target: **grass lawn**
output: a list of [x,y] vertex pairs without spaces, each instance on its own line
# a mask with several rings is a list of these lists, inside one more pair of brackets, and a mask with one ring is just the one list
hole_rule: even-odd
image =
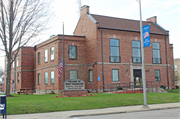
[[[15,114],[36,113],[49,112],[60,111],[75,110],[92,109],[96,109],[110,107],[126,106],[133,105],[143,105],[143,94],[103,94],[97,93],[99,94],[94,94],[94,96],[82,97],[54,97],[57,95],[48,94],[50,95],[13,95],[17,97],[8,97],[7,100],[7,114]],[[179,94],[173,93],[147,93],[147,104],[164,103],[179,102]]]

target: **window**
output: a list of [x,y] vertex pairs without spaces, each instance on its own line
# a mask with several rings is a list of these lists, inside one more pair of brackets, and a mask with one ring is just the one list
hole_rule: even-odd
[[160,81],[160,70],[155,70],[155,81]]
[[177,65],[174,65],[174,71],[177,71]]
[[45,72],[45,84],[48,84],[48,72]]
[[119,49],[119,39],[110,39],[110,62],[120,62],[120,58]]
[[132,59],[133,63],[141,63],[141,50],[140,41],[132,41],[132,49],[133,55]]
[[38,52],[38,64],[40,64],[40,52]]
[[19,73],[21,72],[17,72],[17,83],[19,83],[19,78],[20,80]]
[[71,70],[70,73],[70,79],[78,79],[77,72],[77,70]]
[[153,63],[156,64],[160,64],[161,63],[160,52],[160,47],[159,43],[154,43],[156,42],[152,43],[153,53]]
[[51,71],[51,82],[53,85],[54,81],[54,71]]
[[7,70],[7,60],[6,62],[6,72]]
[[69,59],[77,59],[77,46],[69,46]]
[[18,56],[17,58],[17,62],[16,60],[17,66],[18,68],[19,65],[18,64],[19,60],[18,62]]
[[45,53],[45,62],[49,61],[48,60],[48,50],[46,48]]
[[112,72],[112,78],[113,82],[118,82],[119,80],[119,70],[117,69],[113,69]]
[[38,73],[38,85],[40,85],[40,73]]
[[89,70],[89,82],[93,82],[93,75],[92,70]]
[[51,60],[54,60],[54,47],[51,47],[50,51],[51,49]]

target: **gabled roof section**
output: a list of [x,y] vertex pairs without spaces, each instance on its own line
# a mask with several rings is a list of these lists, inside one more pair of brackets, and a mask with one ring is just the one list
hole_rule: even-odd
[[[140,32],[140,22],[137,20],[126,19],[113,17],[91,14],[91,15],[99,24],[98,28],[111,29],[118,30],[129,31],[136,32]],[[144,26],[148,24],[150,24],[150,33],[154,34],[167,35],[169,34],[165,32],[167,31],[165,30],[157,24],[156,24],[152,22],[143,21],[142,24]]]

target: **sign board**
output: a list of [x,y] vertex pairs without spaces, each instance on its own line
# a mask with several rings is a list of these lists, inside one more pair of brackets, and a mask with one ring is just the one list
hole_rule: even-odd
[[65,82],[64,83],[64,90],[84,90],[85,89],[85,85],[84,81],[83,81],[79,79],[71,79]]
[[143,26],[143,41],[144,47],[146,47],[150,46],[150,29],[149,25],[145,25],[147,26]]
[[98,81],[100,81],[100,77],[98,77]]

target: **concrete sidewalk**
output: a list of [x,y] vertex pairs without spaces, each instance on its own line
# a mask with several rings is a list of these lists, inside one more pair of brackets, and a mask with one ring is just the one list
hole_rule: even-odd
[[142,105],[137,106],[133,106],[115,107],[111,108],[97,109],[85,110],[67,111],[56,112],[42,113],[29,114],[13,115],[9,115],[8,114],[7,119],[65,119],[71,117],[82,116],[97,115],[112,114],[123,113],[136,112],[143,111],[154,110],[167,109],[176,108],[180,108],[180,103],[166,103],[164,104],[154,104],[148,105],[149,107],[149,109],[144,109],[143,110]]

